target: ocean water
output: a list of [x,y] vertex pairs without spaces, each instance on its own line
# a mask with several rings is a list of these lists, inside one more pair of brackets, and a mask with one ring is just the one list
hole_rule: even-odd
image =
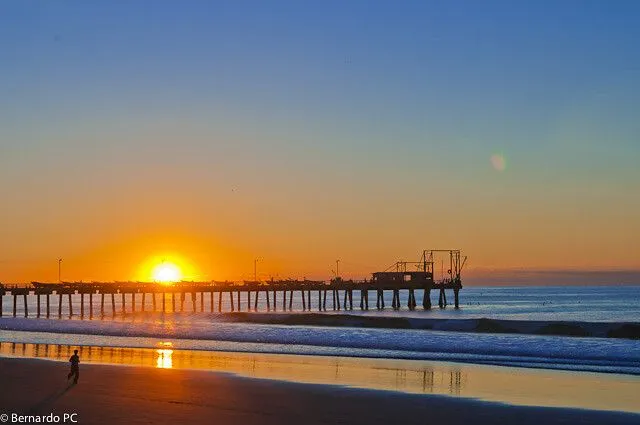
[[[177,349],[358,357],[433,360],[496,365],[630,374],[640,376],[640,344],[638,340],[509,334],[488,334],[402,329],[302,326],[225,322],[221,315],[210,313],[210,298],[205,294],[204,311],[200,312],[200,300],[196,299],[194,312],[189,296],[184,303],[185,311],[163,313],[141,313],[138,296],[138,313],[131,313],[130,294],[127,298],[127,314],[121,314],[120,297],[116,297],[116,316],[110,314],[110,298],[105,301],[106,319],[79,320],[79,295],[74,298],[74,316],[70,320],[65,299],[62,319],[35,318],[35,309],[30,305],[29,317],[5,317],[12,307],[12,298],[4,297],[4,317],[0,319],[0,342],[92,346],[153,348],[168,342]],[[360,311],[358,294],[354,293],[354,310],[339,311],[347,314],[438,319],[470,319],[485,318],[513,320],[607,322],[640,322],[640,286],[618,286],[614,287],[559,287],[465,288],[461,291],[461,309],[438,309],[436,292],[432,293],[432,302],[437,306],[427,311],[422,309],[394,311],[390,309],[391,299],[386,300],[387,310],[375,310],[375,296],[370,296],[369,311]],[[294,297],[292,314],[303,309],[298,292]],[[280,292],[276,305],[277,311],[282,315],[283,301]],[[312,294],[312,311],[318,311],[317,294]],[[51,312],[57,314],[57,299],[52,297]],[[99,298],[94,296],[94,313],[99,311]],[[265,296],[261,294],[261,311],[266,311]],[[229,300],[225,296],[222,310],[229,310]],[[242,300],[242,310],[247,311],[246,293]],[[402,295],[403,306],[406,306],[407,293]],[[333,306],[329,293],[327,307]],[[147,308],[151,307],[152,301],[147,297]],[[416,301],[421,305],[421,293]],[[217,296],[213,304],[217,311]]]

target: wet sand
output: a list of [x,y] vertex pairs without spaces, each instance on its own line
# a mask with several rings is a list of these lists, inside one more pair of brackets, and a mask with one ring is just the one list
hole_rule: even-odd
[[201,371],[101,365],[82,365],[80,383],[70,387],[66,380],[68,367],[66,363],[41,360],[0,358],[0,414],[16,412],[36,415],[77,413],[78,424],[141,424],[145,423],[240,424],[423,424],[429,422],[456,424],[482,423],[503,424],[563,424],[572,423],[595,424],[626,424],[639,423],[640,415],[624,413],[570,409],[515,406],[435,395],[413,395],[394,392],[344,388],[336,386],[289,383],[270,380],[244,378],[229,374]]
[[121,365],[171,369],[184,369],[231,373],[237,376],[307,384],[323,384],[346,387],[430,395],[445,395],[514,405],[619,411],[640,413],[637,395],[640,390],[640,376],[578,372],[413,360],[296,355],[172,349],[172,342],[160,343],[157,349],[121,347],[83,346],[0,342],[0,357],[38,358],[66,362],[75,348],[79,350],[83,365],[94,364]]

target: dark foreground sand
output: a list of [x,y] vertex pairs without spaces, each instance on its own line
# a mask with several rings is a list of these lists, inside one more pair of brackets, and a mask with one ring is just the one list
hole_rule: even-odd
[[16,412],[35,415],[75,413],[80,424],[301,424],[423,424],[427,423],[458,424],[590,424],[640,424],[640,415],[593,411],[550,408],[516,407],[458,398],[439,396],[409,395],[389,392],[360,390],[328,386],[298,384],[242,378],[225,374],[197,371],[98,365],[83,365],[78,386],[68,386],[66,379],[68,368],[65,363],[39,360],[0,358],[0,414]]

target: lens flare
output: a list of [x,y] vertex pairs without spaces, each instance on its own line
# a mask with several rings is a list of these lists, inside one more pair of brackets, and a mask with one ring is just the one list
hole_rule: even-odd
[[492,155],[490,159],[492,166],[496,171],[500,171],[501,172],[505,170],[506,166],[506,160],[503,154],[497,153]]

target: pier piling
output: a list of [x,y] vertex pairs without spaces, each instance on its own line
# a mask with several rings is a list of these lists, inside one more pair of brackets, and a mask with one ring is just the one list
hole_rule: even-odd
[[398,310],[400,309],[400,305],[399,290],[394,289],[393,292],[392,307],[394,310]]
[[454,288],[454,300],[455,308],[458,309],[459,309],[459,288]]
[[431,309],[430,289],[424,289],[423,298],[423,308],[426,309]]

